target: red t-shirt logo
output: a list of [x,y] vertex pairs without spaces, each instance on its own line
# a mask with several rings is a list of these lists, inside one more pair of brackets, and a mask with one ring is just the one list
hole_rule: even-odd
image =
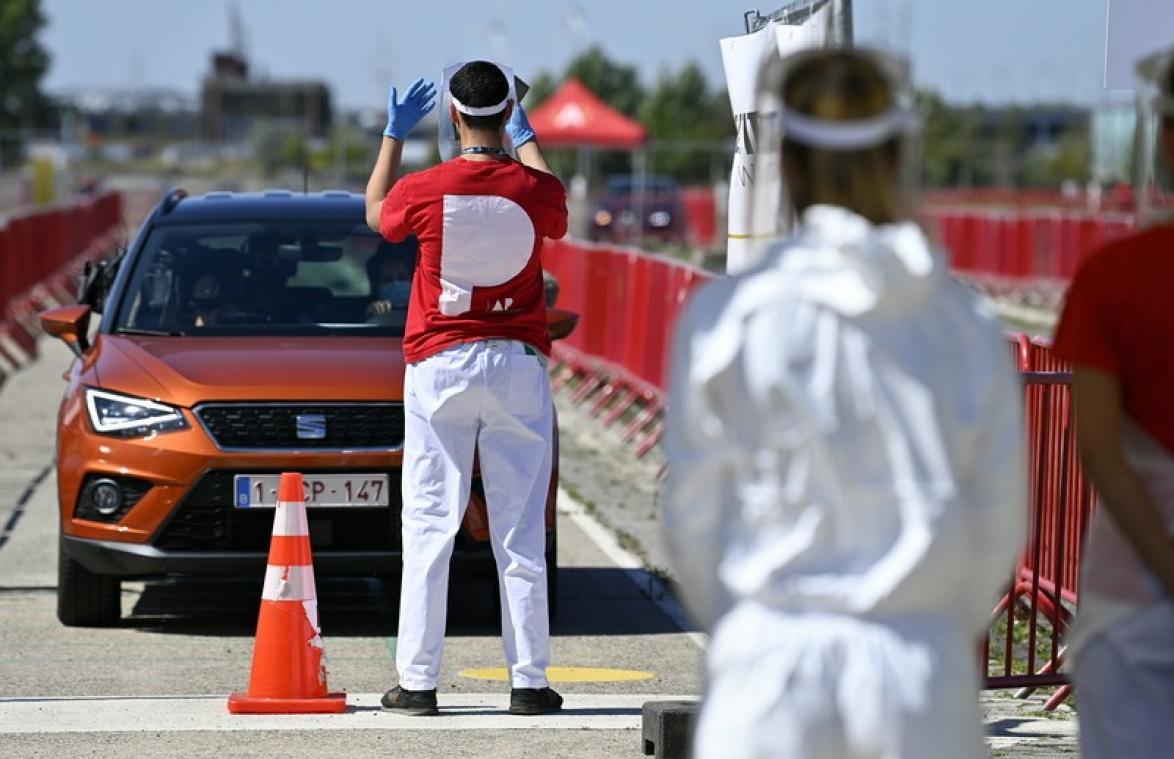
[[472,311],[508,311],[514,298],[499,294],[490,303],[477,288],[496,288],[506,285],[521,274],[531,259],[535,244],[534,226],[524,209],[508,198],[488,195],[446,195],[443,199],[443,224],[441,254],[441,293],[437,306],[444,316],[459,316]]

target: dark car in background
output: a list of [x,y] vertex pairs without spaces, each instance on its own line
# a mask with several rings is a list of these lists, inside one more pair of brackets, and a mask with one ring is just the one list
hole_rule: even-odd
[[649,238],[664,242],[683,242],[686,237],[686,223],[682,191],[671,177],[652,175],[641,179],[628,175],[613,175],[606,180],[604,191],[595,205],[588,221],[588,236],[592,241],[627,243]]

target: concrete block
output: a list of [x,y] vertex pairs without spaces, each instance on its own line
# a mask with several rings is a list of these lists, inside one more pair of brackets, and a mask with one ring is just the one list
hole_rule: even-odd
[[642,716],[643,753],[658,759],[688,759],[693,726],[699,713],[700,701],[650,701],[643,704]]

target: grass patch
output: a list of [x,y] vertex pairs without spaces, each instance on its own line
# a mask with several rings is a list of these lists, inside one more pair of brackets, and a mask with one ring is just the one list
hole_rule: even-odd
[[[1028,656],[1030,643],[1030,622],[1031,608],[1026,602],[1018,601],[1015,608],[1015,618],[1011,631],[1011,675],[1021,675],[1030,674]],[[988,633],[989,653],[987,664],[987,674],[993,678],[1006,675],[1004,660],[1007,630],[1007,614],[1003,613]],[[1034,671],[1038,671],[1051,662],[1053,646],[1053,624],[1042,611],[1037,611],[1037,624],[1034,645]],[[1048,697],[1056,691],[1059,686],[1039,687],[1036,691]],[[1052,719],[1063,719],[1064,715],[1040,710],[1035,716],[1043,716]],[[1063,636],[1056,641],[1056,654],[1063,650]],[[1071,707],[1076,703],[1071,694],[1063,703]]]

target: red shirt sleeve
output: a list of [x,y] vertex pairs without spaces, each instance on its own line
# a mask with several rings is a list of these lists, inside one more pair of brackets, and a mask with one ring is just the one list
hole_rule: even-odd
[[408,186],[411,176],[406,176],[399,179],[392,187],[383,201],[380,214],[380,232],[384,238],[391,242],[401,242],[413,232],[408,219],[409,212],[408,195]]
[[552,239],[560,239],[566,235],[568,223],[568,215],[565,190],[560,180],[555,176],[534,170],[536,181],[535,183],[531,213],[537,231],[540,235]]
[[1111,305],[1112,279],[1104,264],[1110,257],[1094,255],[1080,268],[1066,294],[1065,303],[1056,334],[1053,349],[1057,356],[1072,363],[1116,374],[1121,370],[1114,337],[1113,309]]

